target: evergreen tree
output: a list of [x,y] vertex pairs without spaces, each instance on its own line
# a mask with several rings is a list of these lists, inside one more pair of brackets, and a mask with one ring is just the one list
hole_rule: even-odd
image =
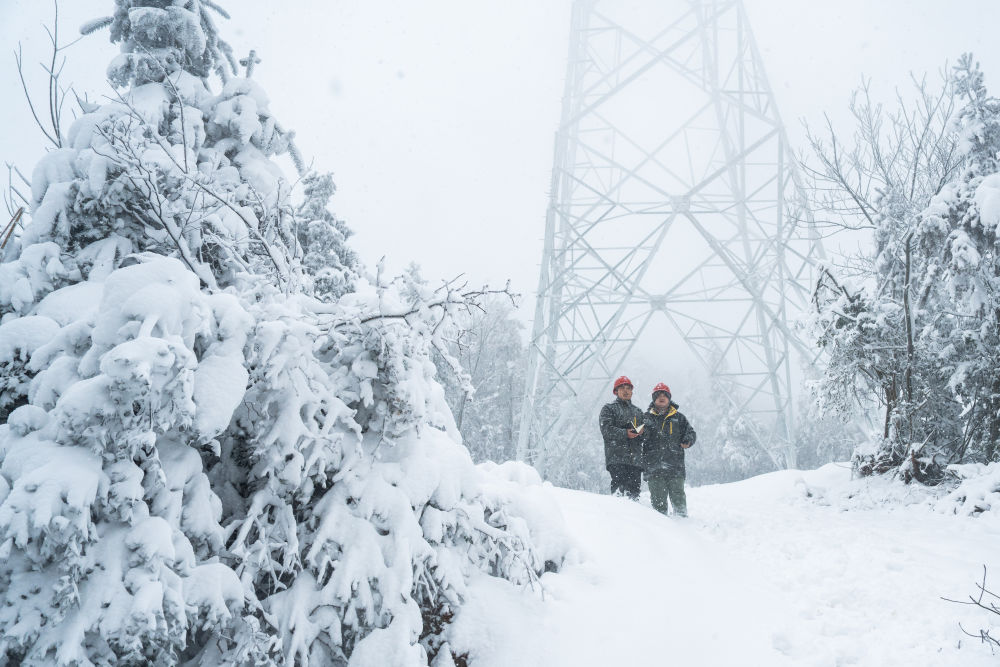
[[120,93],[115,102],[87,108],[71,128],[66,146],[48,153],[33,171],[31,218],[9,245],[0,269],[0,652],[8,664],[43,665],[279,665],[450,664],[444,628],[463,600],[467,579],[477,572],[524,584],[561,560],[566,547],[554,540],[534,548],[539,525],[514,513],[519,488],[509,472],[475,469],[458,436],[430,357],[448,320],[474,305],[479,293],[419,286],[409,278],[368,277],[345,244],[348,229],[325,208],[334,189],[328,176],[306,176],[304,197],[298,203],[273,156],[295,150],[292,137],[269,112],[266,94],[248,75],[241,78],[211,16],[222,12],[209,0],[116,0],[115,16],[88,24],[87,32],[106,26],[123,50],[108,70]]
[[968,54],[961,58],[953,76],[955,92],[964,105],[956,118],[955,131],[962,160],[962,172],[946,185],[924,213],[917,236],[938,255],[940,267],[933,283],[921,287],[938,294],[938,322],[920,333],[940,366],[940,380],[947,386],[962,415],[959,431],[953,432],[948,461],[1000,461],[1000,287],[1000,263],[997,228],[1000,217],[1000,101],[988,94],[979,67]]

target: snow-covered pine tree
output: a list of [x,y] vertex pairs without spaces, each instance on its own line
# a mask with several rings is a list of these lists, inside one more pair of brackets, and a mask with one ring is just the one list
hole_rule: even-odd
[[565,553],[557,518],[534,492],[532,512],[520,517],[522,480],[538,478],[522,470],[478,470],[457,440],[431,358],[444,322],[478,295],[364,275],[344,241],[347,229],[326,210],[333,181],[307,176],[303,201],[296,203],[274,155],[295,151],[291,135],[274,120],[261,86],[239,75],[213,20],[222,11],[210,0],[116,0],[114,16],[86,25],[86,33],[106,26],[123,50],[108,71],[120,94],[116,102],[84,108],[63,148],[49,152],[33,170],[31,216],[0,262],[0,649],[8,664],[42,665],[397,665],[452,664],[445,626],[460,605],[470,576],[492,576],[527,584]]
[[988,94],[981,70],[969,53],[961,57],[953,75],[954,92],[963,105],[954,124],[962,169],[958,176],[946,184],[924,213],[916,237],[933,249],[940,265],[933,282],[924,289],[936,292],[939,308],[934,325],[925,328],[920,334],[939,366],[939,379],[961,411],[960,432],[953,433],[947,452],[949,462],[1000,460],[1000,254],[998,230],[1000,215],[1000,100]]

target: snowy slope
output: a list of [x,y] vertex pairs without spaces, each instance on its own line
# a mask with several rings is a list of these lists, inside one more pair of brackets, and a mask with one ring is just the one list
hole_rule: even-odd
[[552,488],[576,543],[574,562],[542,578],[544,601],[533,591],[514,592],[483,577],[453,628],[453,647],[477,647],[468,653],[478,667],[521,665],[567,666],[594,665],[996,665],[996,657],[976,639],[965,637],[957,625],[976,631],[990,623],[984,612],[942,601],[941,596],[967,600],[985,565],[1000,580],[1000,514],[990,511],[977,518],[940,512],[941,503],[922,490],[867,480],[851,480],[848,468],[833,464],[812,472],[784,471],[733,484],[689,489],[689,520],[661,516],[647,506],[611,497]]

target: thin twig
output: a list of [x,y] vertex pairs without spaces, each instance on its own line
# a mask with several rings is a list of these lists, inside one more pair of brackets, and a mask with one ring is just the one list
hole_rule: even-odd
[[20,220],[25,210],[22,205],[16,212],[0,234],[3,239],[0,243],[0,250],[4,249],[12,235],[16,227],[20,224]]

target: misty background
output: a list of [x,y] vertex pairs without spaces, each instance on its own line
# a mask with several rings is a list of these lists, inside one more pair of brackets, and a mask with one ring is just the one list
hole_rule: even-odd
[[[568,47],[570,0],[487,2],[483,0],[424,0],[420,2],[340,0],[336,2],[244,0],[225,6],[234,19],[224,29],[240,58],[253,47],[262,61],[253,74],[270,94],[274,115],[297,133],[297,141],[318,171],[333,171],[338,190],[333,207],[355,232],[353,244],[369,268],[385,255],[389,270],[397,273],[413,261],[429,280],[466,274],[472,283],[510,284],[524,299],[518,314],[528,324],[537,282],[554,135],[558,122]],[[936,86],[942,67],[970,49],[983,64],[988,87],[1000,71],[994,28],[1000,23],[1000,5],[989,0],[965,0],[947,4],[932,0],[847,0],[835,3],[782,0],[745,0],[745,6],[792,144],[804,148],[803,121],[820,128],[826,112],[839,130],[851,131],[846,104],[863,77],[870,78],[874,95],[891,103],[897,88],[908,96],[910,73],[927,76]],[[0,58],[2,159],[29,171],[45,149],[20,90],[12,51],[22,43],[29,82],[41,94],[44,81],[37,63],[50,55],[43,25],[52,22],[52,3],[42,0],[1,0],[0,38],[9,51]],[[111,92],[98,75],[117,51],[102,31],[69,48],[64,81],[91,95]],[[111,3],[98,0],[62,1],[59,25],[65,42],[76,38],[83,21],[110,13]]]

